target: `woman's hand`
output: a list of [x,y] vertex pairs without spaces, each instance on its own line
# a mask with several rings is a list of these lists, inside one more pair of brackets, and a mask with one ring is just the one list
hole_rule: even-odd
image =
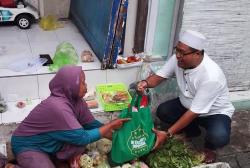
[[115,130],[111,130],[107,132],[105,132],[107,133],[103,135],[103,138],[108,138],[106,139],[112,140],[112,135],[114,131]]
[[156,135],[156,140],[155,144],[153,148],[153,150],[158,149],[165,143],[168,138],[167,133],[165,131],[161,131],[154,128],[153,129],[153,130]]
[[108,123],[110,128],[110,129],[114,130],[118,129],[122,127],[124,123],[132,119],[128,118],[124,118],[122,119],[115,119],[111,121]]
[[122,119],[116,119],[111,121],[100,128],[100,132],[101,136],[107,138],[111,140],[112,138],[112,134],[114,131],[115,130],[116,130],[122,127],[124,123],[130,120],[130,118],[124,118]]

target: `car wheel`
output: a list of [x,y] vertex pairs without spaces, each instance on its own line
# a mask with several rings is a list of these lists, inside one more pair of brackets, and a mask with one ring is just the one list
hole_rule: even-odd
[[31,18],[27,15],[21,15],[17,17],[16,22],[18,26],[22,29],[29,29],[32,23],[32,18]]

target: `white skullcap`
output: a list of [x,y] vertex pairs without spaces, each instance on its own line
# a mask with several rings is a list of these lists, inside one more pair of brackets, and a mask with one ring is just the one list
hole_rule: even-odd
[[183,32],[180,37],[179,41],[189,46],[190,47],[191,47],[198,50],[203,50],[204,48],[205,43],[206,39],[205,36],[198,32],[190,30],[187,30]]

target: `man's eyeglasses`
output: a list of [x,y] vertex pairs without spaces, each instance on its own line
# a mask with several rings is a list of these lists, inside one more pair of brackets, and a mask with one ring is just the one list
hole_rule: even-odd
[[175,47],[173,52],[177,55],[175,56],[177,56],[181,58],[185,57],[186,56],[194,53],[198,51],[197,50],[186,53],[183,53],[183,51],[179,49],[176,47]]

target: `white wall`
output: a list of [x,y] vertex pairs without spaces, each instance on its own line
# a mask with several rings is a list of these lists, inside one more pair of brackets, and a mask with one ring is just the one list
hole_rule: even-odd
[[133,54],[132,50],[134,46],[134,40],[135,30],[136,22],[137,8],[138,0],[129,0],[127,13],[126,30],[125,35],[124,50],[124,54],[123,54],[125,57]]
[[26,2],[30,3],[32,5],[40,11],[40,15],[41,17],[49,15],[54,15],[58,17],[59,18],[68,18],[69,13],[70,1],[71,0],[26,0]]
[[214,60],[221,66],[224,71],[228,81],[231,90],[242,90],[249,89],[250,83],[250,70],[249,66],[250,58],[250,35],[249,31],[250,25],[250,14],[249,16],[250,0],[240,0],[242,1],[234,0],[211,0],[207,1],[201,0],[185,0],[184,10],[183,25],[182,30],[187,29],[192,29],[197,30],[201,32],[207,37],[208,41],[206,48],[206,50],[209,55]]
[[[55,74],[42,74],[38,75],[17,76],[9,77],[0,77],[0,93],[3,94],[3,99],[7,100],[8,106],[8,111],[0,114],[0,125],[3,124],[17,122],[21,122],[38,103],[48,97],[50,93],[49,88],[49,81],[53,78]],[[87,86],[88,84],[88,89],[95,89],[95,85],[99,84],[121,82],[125,83],[128,88],[131,83],[136,81],[138,77],[138,73],[140,69],[138,66],[134,68],[125,69],[103,70],[95,70],[85,71]],[[111,113],[103,113],[102,109],[98,108],[93,111],[95,117],[101,121],[106,122],[113,117]],[[15,104],[19,101],[26,102],[26,107],[22,109],[17,108]]]
[[[10,77],[0,77],[0,92],[4,97],[8,101],[16,101],[28,99],[44,99],[49,96],[50,93],[48,85],[50,80],[54,77],[55,74],[41,74],[37,75],[16,76]],[[93,70],[85,71],[86,79],[87,84],[89,89],[94,89],[97,84],[107,83],[124,82],[129,88],[129,85],[137,80],[140,67],[134,67],[136,68],[123,69],[101,70]]]
[[27,2],[33,6],[37,9],[39,9],[39,1],[41,0],[26,0],[26,2]]

